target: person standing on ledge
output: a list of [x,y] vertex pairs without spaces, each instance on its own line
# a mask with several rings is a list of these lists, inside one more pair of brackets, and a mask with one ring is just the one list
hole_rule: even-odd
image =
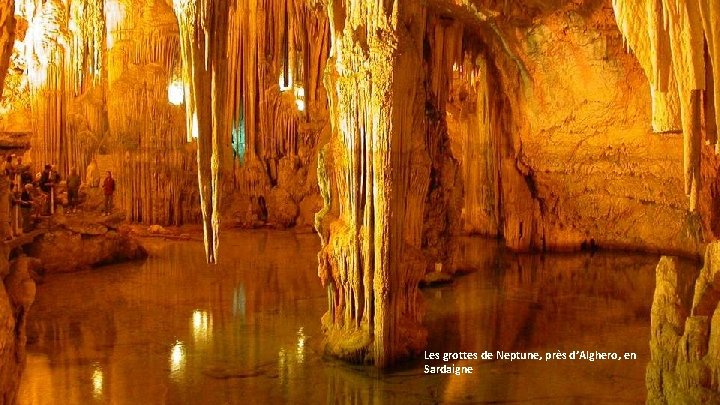
[[109,216],[112,209],[113,203],[113,196],[115,189],[115,181],[112,176],[111,171],[106,171],[106,177],[103,183],[103,189],[105,197],[105,210],[103,215]]
[[24,189],[22,192],[20,199],[20,204],[22,216],[22,231],[26,233],[32,231],[33,227],[33,221],[32,223],[31,213],[33,206],[33,196],[32,198],[33,185],[30,183],[24,185]]
[[73,167],[67,181],[68,195],[68,206],[69,212],[77,212],[77,207],[79,194],[79,190],[81,183],[81,179],[77,172],[76,168]]
[[51,166],[48,164],[46,164],[42,173],[39,180],[39,187],[45,196],[46,202],[44,205],[44,215],[50,215],[51,211],[51,193],[52,189],[51,176]]

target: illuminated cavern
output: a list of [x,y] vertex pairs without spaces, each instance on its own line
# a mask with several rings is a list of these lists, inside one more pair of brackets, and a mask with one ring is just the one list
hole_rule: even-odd
[[[193,272],[195,267],[249,266],[256,254],[237,244],[259,234],[285,241],[287,233],[315,238],[280,250],[292,267],[294,249],[311,249],[312,284],[292,281],[292,289],[321,288],[323,312],[314,317],[323,361],[376,367],[382,373],[413,362],[439,341],[434,296],[419,287],[441,281],[454,283],[436,291],[447,296],[466,281],[458,274],[492,275],[509,260],[521,286],[538,280],[520,277],[530,267],[557,288],[539,289],[551,295],[574,290],[616,298],[633,292],[614,274],[587,281],[571,257],[592,257],[597,252],[650,258],[657,271],[637,281],[644,304],[631,303],[647,325],[635,338],[644,343],[643,390],[649,403],[720,400],[717,370],[719,279],[715,280],[715,241],[720,233],[720,114],[720,0],[1,0],[0,5],[0,153],[7,163],[0,184],[0,222],[5,254],[0,275],[0,403],[32,403],[19,387],[29,350],[45,342],[40,324],[53,313],[42,295],[74,277],[102,277],[101,266],[149,256],[147,265],[173,249],[155,243],[203,244],[205,254],[176,272]],[[468,242],[493,247],[512,259],[472,260]],[[263,308],[264,295],[233,291],[233,308]],[[195,309],[192,326],[207,331],[218,318]],[[184,355],[185,346],[172,345],[171,372]],[[604,260],[602,266],[631,266],[623,257]],[[458,322],[464,336],[475,332],[468,325]],[[533,297],[552,307],[554,297]],[[362,387],[359,403],[372,402]],[[465,314],[466,302],[449,308]]]

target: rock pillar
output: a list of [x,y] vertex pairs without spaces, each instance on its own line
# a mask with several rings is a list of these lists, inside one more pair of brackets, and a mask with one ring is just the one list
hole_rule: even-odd
[[320,155],[318,175],[325,206],[316,219],[316,226],[321,236],[322,248],[319,254],[319,276],[327,287],[329,309],[323,319],[328,352],[343,359],[386,367],[424,347],[426,334],[421,325],[418,285],[426,266],[421,249],[423,210],[428,188],[430,165],[426,144],[425,93],[423,82],[423,38],[426,12],[424,2],[373,0],[332,0],[327,3],[332,47],[325,78],[332,129],[331,139]]

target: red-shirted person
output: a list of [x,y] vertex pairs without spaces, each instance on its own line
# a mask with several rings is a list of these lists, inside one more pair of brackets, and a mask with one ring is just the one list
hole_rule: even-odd
[[105,197],[105,211],[102,215],[109,216],[113,206],[113,196],[115,189],[115,181],[110,171],[106,171],[106,177],[104,180],[102,185]]

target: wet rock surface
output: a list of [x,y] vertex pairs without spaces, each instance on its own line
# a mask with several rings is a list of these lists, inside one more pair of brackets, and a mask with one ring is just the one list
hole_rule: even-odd
[[28,248],[28,254],[39,259],[45,272],[69,272],[81,270],[100,265],[145,258],[147,254],[146,250],[129,234],[129,230],[121,225],[123,218],[122,214],[116,214],[109,216],[102,216],[98,214],[83,214],[74,215],[58,215],[55,222],[50,222],[48,231],[41,236]]
[[684,266],[677,258],[662,257],[656,269],[656,286],[651,313],[650,361],[647,368],[646,377],[649,404],[700,403],[720,403],[720,311],[718,306],[720,299],[716,284],[716,276],[720,268],[720,243],[714,242],[707,246],[703,266],[699,274]]
[[36,260],[26,257],[20,257],[8,263],[6,251],[0,259],[5,263],[0,273],[0,404],[13,404],[20,381],[21,374],[25,366],[26,324],[29,310],[35,300],[36,290],[35,280],[31,276],[37,264]]

